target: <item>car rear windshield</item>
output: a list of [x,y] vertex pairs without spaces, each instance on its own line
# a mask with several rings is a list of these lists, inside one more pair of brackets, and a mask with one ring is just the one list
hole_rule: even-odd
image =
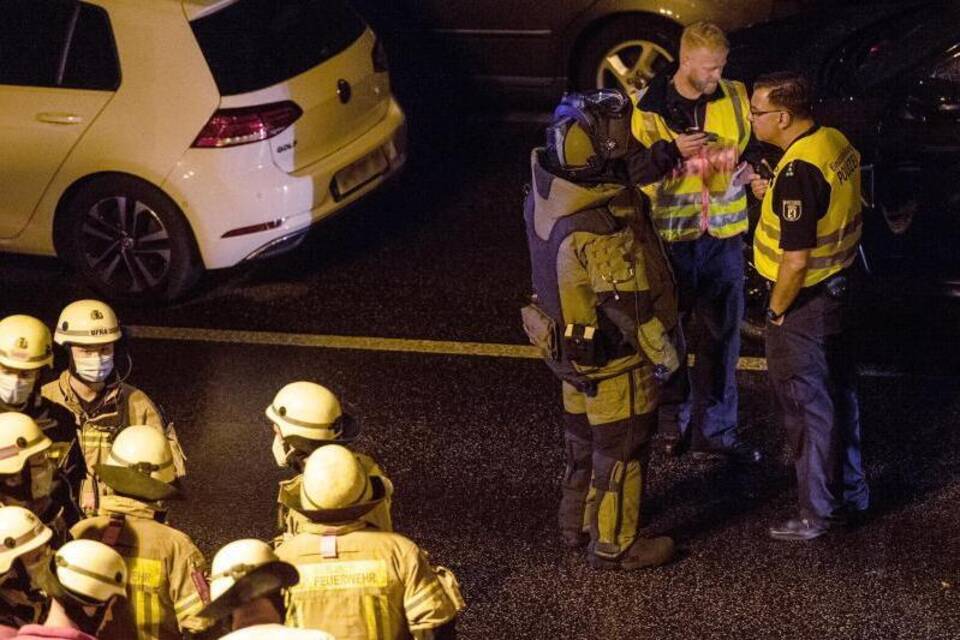
[[363,33],[365,24],[346,2],[339,0],[240,0],[223,9],[197,19],[190,24],[222,95],[234,95],[258,90],[282,82],[311,68],[343,51]]

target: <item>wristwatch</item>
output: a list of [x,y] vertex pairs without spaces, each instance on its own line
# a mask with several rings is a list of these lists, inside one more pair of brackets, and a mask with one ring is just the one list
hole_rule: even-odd
[[767,320],[772,322],[776,322],[783,318],[785,312],[777,313],[772,309],[768,307],[765,313]]

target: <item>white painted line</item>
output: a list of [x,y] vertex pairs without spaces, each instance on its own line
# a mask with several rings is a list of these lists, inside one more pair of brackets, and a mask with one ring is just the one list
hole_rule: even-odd
[[[134,338],[182,341],[191,341],[236,344],[282,346],[391,352],[400,352],[445,355],[493,357],[523,359],[541,359],[536,347],[527,345],[471,342],[403,339],[253,331],[148,326],[136,325],[125,327]],[[766,359],[761,357],[740,357],[737,368],[742,371],[761,372],[767,370]],[[859,374],[866,377],[896,378],[907,375],[894,369],[885,369],[874,367],[862,367]],[[692,353],[687,360],[692,365],[695,357]],[[923,377],[949,378],[951,376],[918,376]]]

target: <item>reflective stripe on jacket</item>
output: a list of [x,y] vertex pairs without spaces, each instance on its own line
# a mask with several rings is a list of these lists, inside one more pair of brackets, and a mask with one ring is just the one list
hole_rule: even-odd
[[128,566],[129,580],[126,600],[119,600],[113,607],[113,620],[99,633],[100,640],[181,640],[184,631],[199,632],[210,626],[211,622],[196,615],[209,599],[205,576],[206,563],[201,553],[187,535],[154,519],[155,512],[148,504],[117,495],[103,496],[100,515],[83,520],[75,525],[71,531],[75,538],[101,541],[111,521],[110,514],[123,514],[125,518],[115,548],[124,558]]
[[810,287],[851,265],[855,260],[862,231],[860,184],[860,155],[840,131],[827,127],[821,127],[813,133],[797,140],[788,148],[774,171],[775,177],[764,196],[759,223],[754,236],[754,263],[761,276],[776,282],[783,253],[780,247],[780,217],[773,209],[773,193],[780,171],[794,160],[802,160],[817,167],[830,187],[830,200],[828,210],[818,221],[816,247],[812,249],[803,286]]
[[[745,188],[731,184],[733,172],[750,139],[749,100],[745,86],[741,82],[721,80],[720,89],[725,97],[707,102],[703,130],[717,135],[717,142],[708,144],[697,158],[686,159],[680,167],[661,181],[643,188],[652,202],[652,213],[659,235],[668,242],[694,240],[706,232],[717,238],[728,238],[747,231],[748,225],[747,204]],[[680,134],[669,128],[661,114],[643,110],[639,104],[632,121],[633,135],[648,148],[659,140],[673,140]],[[637,102],[644,100],[641,92]]]

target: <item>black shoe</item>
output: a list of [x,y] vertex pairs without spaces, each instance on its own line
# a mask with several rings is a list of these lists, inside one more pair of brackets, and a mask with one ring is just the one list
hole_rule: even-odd
[[688,434],[683,436],[668,436],[665,440],[663,449],[665,454],[668,456],[678,458],[683,456],[690,448],[691,439]]
[[619,558],[611,559],[598,556],[593,553],[588,553],[588,564],[594,569],[614,570],[618,569],[629,570],[660,566],[670,561],[675,556],[675,545],[671,538],[664,536],[650,539],[637,539]]
[[862,526],[867,518],[867,509],[862,509],[848,505],[844,505],[835,511],[830,517],[826,519],[826,525],[832,529],[853,529]]
[[769,533],[770,537],[776,540],[787,541],[807,541],[812,540],[822,535],[827,532],[829,528],[827,524],[813,521],[805,518],[800,519],[791,519],[779,525],[770,528]]
[[763,461],[763,454],[759,449],[751,447],[743,442],[739,442],[734,445],[729,447],[716,447],[700,449],[695,450],[693,455],[697,459],[703,459],[711,457],[722,456],[739,465],[756,465]]
[[567,548],[574,549],[583,547],[587,545],[590,539],[588,533],[581,531],[575,531],[566,529],[568,530],[561,530],[561,538],[563,545]]

